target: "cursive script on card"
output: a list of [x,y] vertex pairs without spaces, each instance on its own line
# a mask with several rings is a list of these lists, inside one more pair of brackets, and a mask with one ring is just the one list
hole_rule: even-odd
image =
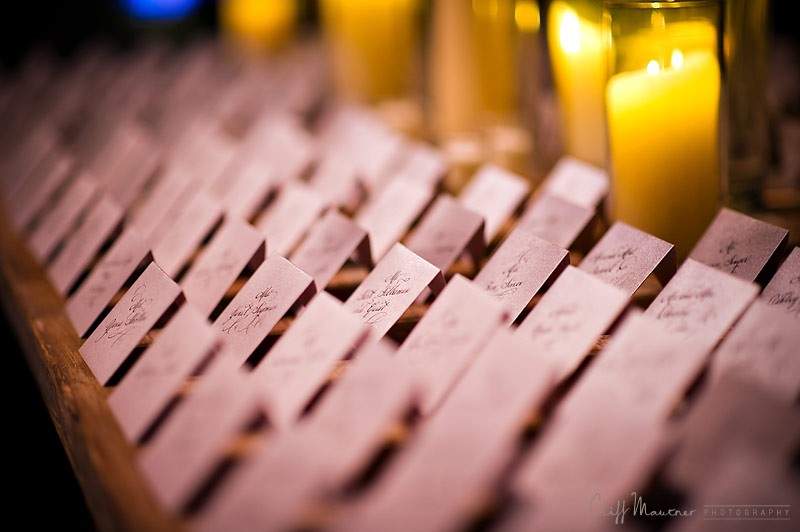
[[501,271],[498,277],[489,281],[485,288],[499,300],[503,300],[508,296],[516,293],[523,285],[525,280],[524,276],[527,271],[525,266],[530,262],[535,260],[534,252],[530,248],[522,251],[506,264]]
[[738,270],[749,262],[750,258],[749,256],[741,252],[736,239],[730,238],[720,242],[718,247],[719,259],[711,263],[710,266],[732,274],[736,274]]
[[112,341],[112,346],[116,344],[130,333],[132,328],[138,324],[147,320],[149,307],[153,300],[152,298],[148,297],[146,283],[136,287],[130,299],[130,304],[127,308],[128,312],[127,315],[119,319],[115,317],[112,321],[104,326],[102,334],[94,340],[96,343],[106,339]]
[[253,329],[258,328],[264,315],[277,310],[278,292],[273,286],[269,286],[255,295],[252,301],[247,302],[232,309],[228,315],[220,324],[221,332],[228,334],[247,334]]

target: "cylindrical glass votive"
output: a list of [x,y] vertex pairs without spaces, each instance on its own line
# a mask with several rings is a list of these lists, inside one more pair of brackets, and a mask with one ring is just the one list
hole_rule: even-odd
[[323,29],[331,55],[335,86],[339,95],[345,98],[372,104],[408,98],[414,92],[419,81],[421,24],[420,20],[422,5],[421,0],[322,0],[320,4]]
[[565,153],[597,166],[604,166],[606,145],[603,100],[603,90],[605,78],[604,51],[601,40],[602,0],[551,0],[547,13],[547,41],[554,86],[559,107],[563,148]]
[[684,0],[668,2],[638,2],[605,0],[603,24],[608,70],[605,97],[609,147],[609,171],[612,181],[609,208],[610,219],[622,221],[674,244],[679,261],[685,258],[719,209],[721,202],[720,94],[721,86],[721,2],[717,0]]

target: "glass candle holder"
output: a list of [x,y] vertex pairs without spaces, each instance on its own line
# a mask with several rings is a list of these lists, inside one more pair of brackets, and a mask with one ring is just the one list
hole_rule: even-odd
[[547,43],[555,91],[559,108],[563,149],[566,153],[589,163],[602,167],[605,163],[605,151],[606,147],[603,96],[605,76],[604,50],[602,45],[601,30],[603,7],[602,0],[551,0],[547,12]]
[[413,96],[419,83],[422,0],[320,0],[322,26],[332,63],[335,88],[341,97],[369,104],[405,99]]
[[770,114],[767,83],[769,78],[769,0],[726,0],[724,46],[726,66],[726,92],[725,97],[727,114],[723,114],[728,136],[726,143],[728,149],[727,168],[727,204],[742,211],[756,210],[762,206],[762,189],[770,169]]
[[620,220],[674,244],[680,262],[684,259],[718,211],[722,201],[720,122],[722,7],[719,0],[686,0],[667,2],[626,2],[618,0],[606,0],[604,4],[603,27],[608,71],[605,94],[609,149],[608,169],[612,182],[608,213],[612,220]]

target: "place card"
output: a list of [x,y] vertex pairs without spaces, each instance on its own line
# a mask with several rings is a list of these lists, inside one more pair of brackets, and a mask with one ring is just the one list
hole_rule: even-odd
[[210,316],[223,298],[230,287],[248,266],[256,267],[264,261],[266,253],[266,245],[263,235],[249,223],[237,217],[227,216],[208,244],[204,247],[187,271],[180,283],[189,304],[193,305],[205,317]]
[[800,416],[795,404],[786,404],[785,399],[774,394],[751,380],[744,380],[735,375],[727,375],[701,393],[682,422],[676,435],[679,439],[680,445],[662,473],[662,477],[668,485],[689,493],[706,484],[710,478],[718,474],[724,463],[736,463],[751,457],[760,457],[763,464],[773,464],[785,472],[796,453],[798,440],[800,436]]
[[171,513],[178,514],[208,479],[222,459],[225,446],[254,419],[260,414],[253,387],[247,375],[240,371],[234,361],[223,355],[215,359],[210,368],[204,372],[196,386],[171,414],[169,420],[139,454],[138,463],[156,498]]
[[36,174],[28,179],[20,186],[7,204],[9,216],[14,227],[18,232],[27,229],[34,219],[53,198],[57,192],[71,176],[75,167],[73,159],[59,150],[53,150],[58,153],[53,153],[47,157],[47,162],[38,168]]
[[270,350],[268,354],[253,372],[253,378],[258,384],[270,423],[278,429],[286,430],[299,418],[308,402],[321,387],[337,363],[352,353],[364,339],[367,332],[366,327],[333,296],[321,291],[303,310],[298,317]]
[[454,198],[447,194],[440,194],[422,218],[407,240],[405,245],[413,252],[445,272],[466,252],[471,258],[474,265],[479,266],[485,250],[483,218],[478,214],[464,207]]
[[356,211],[366,194],[359,178],[357,161],[343,153],[332,151],[325,154],[319,161],[309,180],[310,185],[323,199],[328,204],[341,207],[349,211]]
[[368,231],[370,241],[372,257],[375,261],[382,259],[392,246],[401,240],[409,228],[420,216],[433,199],[434,191],[431,187],[422,183],[394,180],[360,209],[355,218],[356,222]]
[[196,116],[189,128],[181,133],[180,141],[172,153],[171,161],[184,165],[192,169],[192,174],[202,185],[211,185],[219,180],[234,162],[239,154],[240,149],[236,142],[221,131],[212,120]]
[[104,182],[110,195],[125,209],[129,208],[137,199],[141,195],[142,191],[155,176],[161,163],[161,156],[154,141],[141,134],[135,138],[133,144],[125,155],[125,160],[119,163],[110,176],[97,174]]
[[338,209],[332,208],[312,225],[307,235],[303,241],[291,255],[290,260],[299,268],[314,278],[315,285],[318,290],[324,290],[336,274],[352,256],[360,263],[368,267],[372,265],[367,232],[348,217],[342,214]]
[[710,350],[707,345],[693,343],[665,330],[659,322],[636,311],[628,314],[624,322],[614,333],[600,356],[593,362],[561,404],[560,415],[569,416],[571,412],[589,411],[593,408],[605,411],[623,408],[638,419],[657,419],[666,420],[705,367]]
[[172,222],[171,226],[167,231],[153,246],[154,259],[165,272],[172,278],[176,278],[202,243],[220,222],[224,215],[221,205],[206,192],[201,190],[194,195]]
[[98,187],[96,182],[85,174],[81,174],[65,191],[51,210],[45,214],[40,223],[34,230],[29,239],[29,247],[36,259],[42,264],[49,258],[73,227],[81,215],[86,209],[97,192]]
[[110,119],[109,130],[104,138],[100,139],[102,146],[92,157],[86,159],[89,168],[101,184],[110,190],[121,182],[117,177],[125,172],[121,170],[126,167],[131,167],[138,155],[146,151],[143,145],[146,141],[146,132],[140,125],[131,120],[126,120],[118,122]]
[[800,329],[797,325],[797,316],[785,312],[781,307],[772,306],[765,300],[759,299],[752,304],[728,334],[714,354],[711,366],[711,377],[716,381],[727,374],[734,373],[739,377],[756,383],[790,403],[800,397],[800,359],[797,355],[797,350],[800,343]]
[[125,229],[105,254],[92,269],[86,279],[68,299],[65,310],[76,331],[80,337],[84,337],[118,292],[148,263],[152,260],[152,255],[147,244],[134,228]]
[[777,263],[788,238],[788,231],[782,228],[756,219],[723,206],[689,254],[688,258],[749,281],[756,281],[769,263]]
[[416,391],[411,374],[403,363],[394,357],[396,350],[392,342],[384,339],[377,342],[365,344],[359,348],[344,374],[329,391],[317,407],[297,425],[295,430],[314,452],[325,456],[325,471],[318,475],[320,483],[330,486],[339,486],[352,479],[367,466],[369,461],[379,449],[393,423],[400,421],[411,409],[416,396]]
[[219,194],[221,204],[228,214],[239,217],[245,220],[251,220],[265,204],[276,187],[274,172],[270,165],[259,159],[250,159],[234,172],[227,172],[223,175],[224,179],[215,184],[215,189]]
[[537,189],[537,194],[547,194],[559,197],[574,204],[587,208],[596,209],[606,197],[609,191],[609,179],[607,173],[602,169],[570,156],[564,156],[556,164]]
[[124,213],[121,207],[107,195],[102,195],[97,202],[90,206],[74,231],[67,239],[47,269],[47,274],[50,281],[59,293],[63,296],[68,294],[104,246],[113,236],[117,235],[123,221]]
[[184,305],[172,318],[108,397],[108,403],[126,437],[134,443],[140,440],[174,397],[185,380],[215,352],[219,343],[219,336],[204,317],[189,305]]
[[615,525],[615,517],[602,514],[608,505],[617,510],[617,500],[630,499],[632,491],[643,493],[657,468],[665,459],[664,443],[668,431],[661,421],[637,418],[625,409],[605,411],[599,416],[596,408],[576,416],[553,419],[547,431],[538,438],[536,444],[515,469],[511,482],[511,491],[516,498],[534,506],[534,511],[523,515],[526,519],[511,529],[572,530],[606,529]]
[[265,117],[257,121],[249,131],[244,141],[245,145],[242,149],[268,162],[275,171],[274,177],[279,185],[284,185],[291,181],[301,178],[309,169],[317,156],[317,150],[314,137],[303,127],[298,118],[289,113],[283,112],[277,113],[268,110]]
[[407,181],[419,181],[432,187],[437,187],[443,182],[449,170],[449,163],[443,152],[424,142],[412,142],[404,149],[404,156],[398,168],[393,171],[390,180],[400,179]]
[[253,531],[258,530],[291,530],[302,512],[320,491],[320,479],[318,475],[324,466],[318,449],[312,449],[293,431],[272,435],[264,441],[251,453],[223,481],[212,498],[201,510],[192,528],[195,532],[215,532],[221,530]]
[[105,385],[116,371],[133,351],[141,340],[178,299],[181,294],[180,288],[156,263],[151,263],[132,285],[80,348],[80,352],[87,364],[101,384]]
[[221,332],[225,338],[226,351],[237,363],[244,364],[247,359],[265,339],[274,326],[296,303],[305,304],[315,292],[313,279],[282,256],[274,252],[270,252],[266,260],[253,274],[220,315],[214,322],[214,328]]
[[485,223],[485,236],[487,244],[492,242],[504,225],[512,216],[525,199],[530,190],[530,185],[525,179],[491,164],[485,164],[477,172],[461,192],[458,200],[467,208],[483,216]]
[[519,228],[515,228],[507,236],[475,277],[474,282],[503,303],[509,311],[509,322],[516,320],[537,293],[549,279],[557,277],[569,263],[569,255],[567,251]]
[[695,339],[707,344],[709,348],[717,344],[756,296],[759,290],[757,285],[688,258],[672,279],[646,309],[645,314],[656,319],[671,332],[688,339]]
[[284,185],[273,202],[254,224],[265,235],[270,249],[282,255],[287,256],[296,248],[314,222],[318,219],[327,207],[323,199],[306,184],[298,182],[292,182]]
[[514,227],[522,229],[565,249],[570,249],[585,234],[594,226],[596,218],[596,209],[575,204],[552,194],[544,194],[533,199]]
[[770,305],[781,308],[790,315],[800,319],[800,248],[796,246],[785,259],[775,274],[767,285],[763,290],[760,297]]
[[10,159],[4,162],[2,172],[2,187],[6,198],[12,197],[16,191],[27,179],[48,153],[58,145],[58,138],[55,130],[49,125],[35,125],[34,128],[21,143]]
[[409,365],[421,387],[420,410],[427,415],[434,411],[496,330],[507,323],[507,312],[501,303],[462,275],[456,274],[447,284],[423,317],[398,349],[397,358]]
[[383,524],[389,522],[393,530],[458,530],[465,524],[463,520],[487,497],[512,459],[519,435],[529,414],[540,404],[553,383],[549,375],[508,331],[500,330],[435,415],[419,428],[419,432],[390,465],[381,480],[379,488],[371,491],[353,507],[354,511],[339,522],[334,530],[363,531],[384,529]]
[[415,254],[401,244],[395,244],[354,291],[345,303],[346,308],[358,315],[362,322],[372,327],[374,335],[378,338],[383,337],[423,291],[429,286],[436,293],[444,286],[443,276],[437,268]]
[[609,283],[625,292],[629,297],[633,295],[649,276],[654,273],[663,286],[669,281],[676,271],[676,256],[674,246],[669,243],[622,222],[615,222],[579,264],[579,268]]
[[157,242],[162,235],[171,227],[173,221],[197,188],[196,182],[192,179],[193,175],[187,166],[171,160],[164,169],[149,193],[140,203],[129,210],[129,223],[149,242]]
[[331,110],[329,116],[325,117],[319,130],[318,139],[325,152],[337,151],[358,162],[358,173],[370,195],[383,184],[386,177],[398,163],[405,153],[406,141],[388,127],[372,112],[366,108],[347,104]]
[[561,378],[568,376],[576,369],[594,346],[598,338],[608,330],[630,303],[626,293],[573,266],[568,265],[519,326],[516,333],[527,340],[530,351],[536,356],[548,359]]

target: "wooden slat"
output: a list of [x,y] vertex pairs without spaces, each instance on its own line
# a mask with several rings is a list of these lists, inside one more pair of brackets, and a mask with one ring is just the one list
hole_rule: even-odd
[[[133,448],[124,438],[105,399],[106,393],[83,360],[79,352],[81,342],[64,312],[63,301],[46,280],[45,273],[28,252],[23,243],[11,230],[4,211],[0,215],[0,297],[5,312],[18,337],[26,358],[98,528],[102,530],[141,531],[172,531],[180,529],[179,523],[165,514],[157,504],[135,464]],[[51,511],[44,505],[42,511]]]

